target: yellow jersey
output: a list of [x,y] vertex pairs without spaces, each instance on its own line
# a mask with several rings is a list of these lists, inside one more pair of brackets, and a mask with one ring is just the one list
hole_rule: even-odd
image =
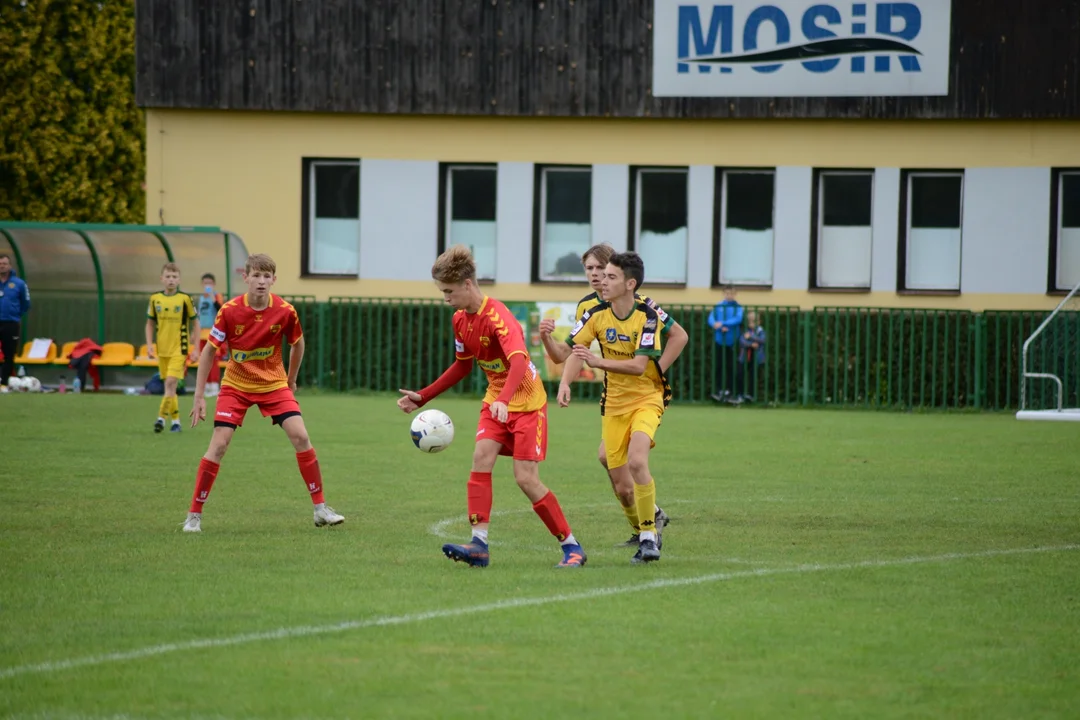
[[[662,328],[661,332],[667,333],[675,322],[655,301],[648,297],[635,293],[635,301],[638,303],[644,303],[656,311],[659,318],[662,324]],[[575,320],[580,320],[584,312],[600,305],[603,301],[597,292],[593,292],[581,299],[577,305],[575,316]]]
[[652,407],[662,413],[671,400],[671,389],[658,361],[662,351],[661,333],[663,325],[658,312],[645,302],[637,302],[627,318],[618,318],[609,302],[601,302],[590,309],[585,310],[566,341],[572,346],[578,344],[589,347],[594,339],[599,343],[602,357],[621,361],[631,359],[640,354],[651,357],[642,376],[636,376],[608,371],[604,373],[604,387],[601,397],[601,415],[619,415],[644,407]]
[[156,336],[157,356],[162,357],[188,356],[189,351],[189,325],[196,316],[191,297],[185,293],[178,291],[171,295],[160,292],[154,293],[150,298],[147,315],[156,325]]

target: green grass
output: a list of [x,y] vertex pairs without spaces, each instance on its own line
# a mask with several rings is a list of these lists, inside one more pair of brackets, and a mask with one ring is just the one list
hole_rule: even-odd
[[[434,529],[466,540],[465,491],[477,401],[438,402],[457,422],[458,440],[441,456],[419,454],[408,441],[407,422],[388,397],[304,396],[304,412],[324,473],[328,502],[348,518],[340,528],[316,529],[291,449],[279,430],[254,414],[234,441],[206,510],[201,536],[180,533],[208,428],[155,437],[156,398],[10,395],[0,398],[4,455],[0,478],[0,715],[31,718],[337,718],[776,717],[780,718],[1077,717],[1080,708],[1080,503],[1076,427],[1066,423],[1020,423],[1008,416],[900,414],[674,407],[665,419],[652,461],[660,503],[673,518],[660,564],[630,566],[630,550],[613,548],[629,531],[595,458],[600,419],[591,403],[552,412],[549,458],[540,468],[590,555],[584,571],[555,571],[560,552],[511,480],[506,459],[497,467],[491,568],[473,571],[444,559]],[[400,622],[194,648],[185,642],[399,617]],[[538,604],[481,609],[454,617],[417,615],[531,598]],[[99,658],[169,644],[180,647],[116,660]],[[99,657],[72,667],[64,661]]]

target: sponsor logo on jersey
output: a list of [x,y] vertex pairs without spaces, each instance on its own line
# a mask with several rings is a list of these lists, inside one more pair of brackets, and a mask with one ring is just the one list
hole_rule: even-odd
[[234,362],[241,363],[269,358],[274,354],[274,347],[267,347],[265,348],[258,348],[250,350],[233,350],[231,353],[231,358]]
[[492,360],[483,360],[477,359],[477,363],[486,371],[497,373],[505,372],[507,368],[504,364],[501,358],[499,358]]
[[224,331],[215,326],[211,329],[210,333],[210,337],[220,343],[225,341],[226,335]]
[[652,346],[654,343],[654,333],[644,333],[641,338],[641,346],[644,347]]
[[464,345],[463,341],[455,339],[455,351],[458,353],[464,353],[465,351]]

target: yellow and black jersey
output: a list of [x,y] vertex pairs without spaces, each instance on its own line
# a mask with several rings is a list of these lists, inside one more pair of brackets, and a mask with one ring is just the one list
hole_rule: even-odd
[[569,345],[579,344],[588,347],[595,340],[599,343],[602,357],[617,360],[630,360],[639,354],[651,357],[642,376],[610,372],[604,373],[604,388],[601,398],[601,415],[620,415],[642,407],[653,407],[662,413],[671,400],[671,389],[658,361],[662,351],[661,332],[664,326],[657,310],[644,302],[637,302],[627,318],[618,318],[609,302],[603,302],[584,311],[567,340]]
[[185,293],[178,291],[170,295],[163,292],[154,293],[150,298],[147,315],[156,325],[156,336],[157,356],[162,357],[187,356],[189,352],[189,325],[196,316],[191,297]]
[[[655,301],[648,297],[635,293],[635,301],[638,303],[644,303],[656,311],[662,325],[661,333],[667,333],[675,323],[674,319],[669,316]],[[592,292],[581,299],[577,305],[575,313],[575,320],[581,320],[583,313],[598,306],[604,302],[597,292]]]

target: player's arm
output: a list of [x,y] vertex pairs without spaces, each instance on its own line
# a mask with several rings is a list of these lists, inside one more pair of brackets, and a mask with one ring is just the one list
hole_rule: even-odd
[[212,340],[207,342],[199,356],[192,409],[190,413],[191,421],[191,427],[194,428],[198,423],[206,418],[205,386],[213,363],[217,361],[216,356],[217,349]]
[[582,352],[579,346],[573,350],[574,355],[581,358],[583,362],[591,367],[613,373],[638,376],[643,375],[648,365],[650,358],[647,354],[636,353],[632,359],[619,360],[597,357],[586,349]]
[[153,359],[155,355],[153,344],[154,342],[154,335],[156,328],[156,323],[154,319],[150,318],[146,321],[145,332],[145,337],[147,349],[147,357]]
[[571,349],[567,344],[556,341],[552,334],[555,322],[553,319],[544,319],[540,325],[540,338],[550,359],[559,364],[564,363],[570,355]]
[[289,354],[289,365],[287,382],[290,389],[296,391],[298,373],[305,353],[306,345],[305,338],[301,335],[295,342],[291,344]]
[[592,356],[589,346],[597,336],[591,311],[583,312],[567,339],[566,346],[570,350],[564,365],[557,396],[559,407],[567,407],[571,398],[571,383],[578,378],[585,362],[584,354]]

